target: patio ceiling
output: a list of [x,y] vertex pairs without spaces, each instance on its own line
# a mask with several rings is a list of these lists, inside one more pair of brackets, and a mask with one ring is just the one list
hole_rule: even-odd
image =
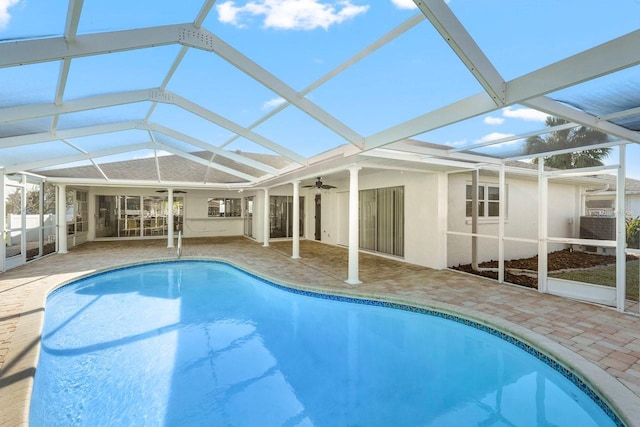
[[[485,13],[473,13],[474,6],[459,0],[415,0],[415,7],[399,0],[379,2],[288,1],[222,2],[213,0],[168,2],[165,9],[156,1],[114,1],[104,5],[76,0],[70,2],[34,0],[15,13],[0,36],[0,167],[7,173],[26,171],[69,182],[113,183],[131,181],[156,185],[266,186],[325,173],[356,162],[372,166],[442,170],[525,158],[524,139],[550,131],[539,118],[549,115],[569,121],[564,127],[587,126],[609,134],[608,146],[640,142],[640,31],[633,25],[640,6],[631,1],[613,11],[602,11],[599,2],[580,2],[581,23],[567,17],[565,30],[551,26],[540,31],[555,32],[559,46],[537,46],[534,34],[526,35],[534,10],[502,10],[512,21],[497,25],[486,18],[503,6],[483,5]],[[539,120],[488,135],[482,123],[501,123],[511,114],[537,115]],[[316,11],[288,26],[274,27],[271,18],[289,8]],[[620,25],[589,26],[605,19],[604,13],[617,15]],[[307,28],[322,12],[335,21]],[[240,22],[238,17],[251,13],[254,21]],[[551,2],[517,6],[535,9]],[[152,170],[137,174],[141,165]],[[264,17],[262,25],[253,22]]]

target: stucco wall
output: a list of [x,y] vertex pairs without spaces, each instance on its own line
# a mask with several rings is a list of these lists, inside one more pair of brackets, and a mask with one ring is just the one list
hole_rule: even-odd
[[[439,269],[447,267],[444,255],[444,223],[446,219],[443,205],[438,196],[438,190],[446,192],[446,175],[434,173],[429,174],[394,171],[371,173],[361,171],[359,178],[359,190],[400,186],[404,186],[405,198],[405,237],[404,260],[411,263]],[[337,185],[336,189],[322,191],[322,241],[326,243],[344,245],[348,243],[348,219],[349,179],[331,180],[332,185]],[[314,213],[314,202],[315,189],[307,190],[307,238],[313,239]]]

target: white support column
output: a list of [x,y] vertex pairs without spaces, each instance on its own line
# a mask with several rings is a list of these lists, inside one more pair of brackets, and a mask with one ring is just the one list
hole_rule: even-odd
[[26,263],[27,257],[27,219],[26,215],[27,205],[26,201],[27,197],[27,176],[23,173],[21,181],[21,209],[20,207],[21,215],[21,247],[21,252],[22,264]]
[[626,252],[625,254],[626,240],[625,211],[626,179],[626,145],[619,145],[619,166],[617,178],[616,193],[616,213],[617,219],[616,223],[617,227],[616,240],[616,305],[619,312],[625,312],[626,290]]
[[173,210],[174,198],[173,189],[168,187],[168,209],[167,214],[168,218],[167,225],[168,230],[167,231],[167,248],[174,248],[174,214]]
[[66,215],[66,185],[62,184],[58,184],[57,187],[58,192],[57,195],[57,207],[56,211],[57,223],[57,236],[56,240],[57,244],[57,251],[59,254],[63,254],[67,253],[67,238]]
[[476,235],[478,232],[478,213],[479,207],[478,198],[479,176],[479,170],[477,169],[472,172],[472,206],[471,210],[472,214],[471,229],[472,234],[471,241],[472,241],[471,248],[472,268],[475,272],[479,270],[478,261],[478,238]]
[[266,187],[264,190],[263,217],[263,247],[269,247],[270,227],[270,218],[269,218],[270,200],[269,191]]
[[292,259],[299,259],[300,257],[299,253],[300,239],[300,214],[299,191],[299,187],[300,181],[295,181],[292,183],[293,187],[293,222],[292,231],[293,235],[292,244]]
[[5,219],[6,221],[5,188],[5,174],[3,169],[0,174],[0,272],[6,271],[5,267],[6,251],[6,226]]
[[544,158],[538,157],[538,291],[545,293],[548,291],[547,280],[548,254],[548,248],[547,237],[548,229],[547,225],[548,217],[548,179],[544,173]]
[[498,235],[498,283],[504,283],[504,266],[505,262],[504,255],[504,235],[505,223],[506,201],[505,165],[502,163],[499,170],[499,212]]
[[362,283],[359,279],[359,206],[359,195],[358,174],[361,167],[349,167],[350,176],[349,205],[349,222],[348,275],[346,283],[353,285]]

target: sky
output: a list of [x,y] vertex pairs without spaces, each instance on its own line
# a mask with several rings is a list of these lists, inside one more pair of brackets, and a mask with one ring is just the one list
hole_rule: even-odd
[[[203,26],[299,92],[418,12],[412,0],[217,0]],[[365,137],[483,90],[429,23],[423,22],[308,94],[307,98]],[[637,29],[640,21],[640,0],[616,0],[615,7],[604,7],[602,0],[541,0],[534,2],[495,0],[449,0],[448,4],[506,81]],[[247,128],[284,101],[212,53],[190,49],[166,88]],[[160,86],[179,50],[179,46],[166,46],[147,50],[73,59],[64,100]],[[192,22],[203,4],[201,0],[92,1],[84,2],[78,34]],[[456,148],[544,128],[547,115],[516,105],[421,135],[415,138]],[[67,2],[56,0],[0,0],[0,40],[59,35],[64,31]],[[346,142],[295,108],[288,107],[269,121],[254,128],[256,132],[308,157]],[[53,101],[60,66],[58,62],[0,70],[0,107]],[[170,105],[160,105],[149,119],[218,146],[249,151],[265,151],[250,141],[233,139],[230,132]],[[149,111],[148,103],[62,116],[58,128],[121,120],[128,117],[144,118]],[[3,132],[14,133],[25,127],[48,130],[49,122],[14,124]],[[518,141],[483,151],[515,150]],[[640,178],[640,162],[632,162],[630,170]],[[25,150],[9,153],[18,159],[29,155]]]

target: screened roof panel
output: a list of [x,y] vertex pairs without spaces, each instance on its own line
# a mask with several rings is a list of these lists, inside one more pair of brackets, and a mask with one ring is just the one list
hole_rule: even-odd
[[159,87],[164,79],[180,49],[177,45],[165,46],[77,58],[72,60],[64,97],[65,100],[87,97],[93,95],[121,92]]
[[[250,1],[216,2],[215,8],[204,23],[204,27],[230,42],[237,49],[283,80],[287,84],[299,91],[416,13],[416,9],[400,9],[388,1],[364,2],[322,2],[322,8],[319,1],[296,5],[285,2],[260,2],[259,7],[253,7]],[[286,54],[273,54],[285,46]],[[299,7],[297,13],[292,11],[292,7]],[[320,45],[320,49],[313,48]]]
[[57,83],[57,78],[60,68],[60,61],[54,61],[52,62],[4,68],[0,68],[0,108],[29,104],[44,103],[48,103],[53,102],[55,96]]
[[[450,147],[445,157],[461,150],[496,158],[520,157],[529,136],[545,136],[545,118],[552,114],[602,129],[617,137],[640,143],[640,120],[640,89],[637,18],[640,5],[636,0],[624,0],[609,8],[594,0],[561,3],[545,0],[531,5],[463,0],[421,3],[421,12],[411,0],[360,1],[320,0],[295,1],[245,0],[215,2],[211,0],[112,2],[18,1],[6,7],[7,14],[0,14],[0,41],[32,34],[67,34],[67,40],[55,36],[0,43],[0,147],[16,146],[40,154],[45,148],[55,161],[67,165],[84,156],[83,152],[110,156],[99,161],[109,165],[116,179],[129,173],[114,163],[130,160],[155,170],[155,158],[134,159],[142,147],[154,147],[147,129],[155,130],[157,149],[180,154],[158,157],[164,162],[173,157],[194,172],[181,179],[222,184],[255,181],[247,168],[258,169],[261,177],[274,171],[258,163],[276,158],[284,164],[327,152],[349,155],[400,143],[403,150],[429,150],[403,142],[409,137]],[[206,144],[231,150],[216,172],[207,163],[214,149]],[[52,138],[69,140],[78,150],[63,144],[60,153],[51,148],[63,143],[40,144]],[[403,157],[380,158],[381,149],[370,156],[395,167]],[[287,171],[272,180],[255,183],[271,185],[291,177]],[[0,168],[12,160],[0,152]],[[43,162],[26,164],[39,171]],[[174,166],[166,165],[168,180]],[[205,155],[204,162],[190,155]]]
[[347,142],[341,136],[333,132],[325,126],[296,108],[289,107],[284,110],[266,122],[261,124],[253,130],[286,148],[294,151],[306,157],[310,157]]
[[[636,66],[627,69],[585,82],[569,88],[558,91],[548,96],[560,102],[565,103],[593,115],[601,117],[626,111],[640,107],[640,66]],[[640,130],[640,111],[628,114],[622,114],[618,117],[612,118],[612,122],[629,129],[636,131]]]
[[423,22],[373,53],[309,94],[309,98],[341,120],[351,125],[358,132],[366,136],[413,118],[422,112],[441,107],[470,95],[479,92],[483,89],[442,39],[427,22]]
[[89,1],[84,4],[78,30],[78,34],[106,31],[130,29],[141,27],[148,27],[181,23],[193,22],[203,3],[199,0],[181,0],[177,2],[168,2],[159,7],[158,2],[153,0],[109,0],[108,2],[100,1]]
[[39,169],[35,169],[36,173],[49,177],[59,177],[83,179],[104,179],[104,177],[96,167],[92,164],[90,160],[84,160],[84,161],[65,163],[51,167]]
[[[51,129],[52,119],[48,117],[32,119],[7,123],[0,126],[0,138],[37,133],[47,132]],[[1,140],[0,142],[0,147],[3,145]]]
[[[495,141],[511,138],[537,131],[542,132],[547,128],[545,121],[548,115],[531,108],[516,105],[494,111],[490,113],[475,117],[441,128],[419,135],[416,139],[450,147],[453,150],[471,149],[472,147]],[[482,152],[493,157],[509,157],[515,147],[522,145],[522,138],[517,138],[497,144],[488,146]]]
[[155,154],[153,150],[138,150],[131,153],[124,159],[122,155],[107,156],[96,159],[96,162],[104,173],[111,179],[148,180],[157,180],[158,178],[155,166]]
[[149,142],[150,138],[147,131],[139,130],[127,130],[129,131],[124,131],[80,137],[66,139],[69,143],[87,152],[93,152],[118,147],[123,147],[128,145]]
[[81,127],[85,127],[111,123],[122,122],[133,120],[143,120],[147,113],[151,103],[142,102],[137,103],[77,112],[60,115],[57,128],[61,130]]
[[19,164],[26,164],[43,160],[52,160],[80,154],[79,152],[68,145],[60,141],[52,141],[48,142],[25,146],[21,146],[6,148],[0,148],[0,156],[2,159],[2,164],[7,166]]
[[261,117],[271,108],[271,104],[280,97],[276,94],[251,78],[241,71],[213,53],[196,49],[189,49],[180,66],[168,84],[167,89],[226,118],[246,127]]
[[447,3],[468,31],[505,79],[509,80],[591,48],[627,33],[638,29],[638,16],[640,16],[640,4],[633,0],[622,0],[609,7],[600,0],[568,1],[543,0],[528,4],[520,2],[458,0]]
[[154,140],[159,144],[163,144],[175,149],[182,151],[186,153],[192,153],[198,151],[202,151],[202,148],[199,148],[193,145],[173,137],[159,132],[151,132]]
[[149,119],[152,122],[157,123],[181,133],[213,145],[220,145],[235,134],[191,112],[174,105],[166,104],[158,104]]
[[275,154],[272,150],[241,137],[238,137],[223,147],[227,150],[232,151],[261,154]]
[[26,39],[34,37],[42,37],[62,35],[64,31],[66,14],[67,14],[68,2],[63,0],[30,0],[28,1],[15,1],[3,2],[1,6],[6,7],[7,12],[4,16],[0,18],[0,41],[18,39]]

